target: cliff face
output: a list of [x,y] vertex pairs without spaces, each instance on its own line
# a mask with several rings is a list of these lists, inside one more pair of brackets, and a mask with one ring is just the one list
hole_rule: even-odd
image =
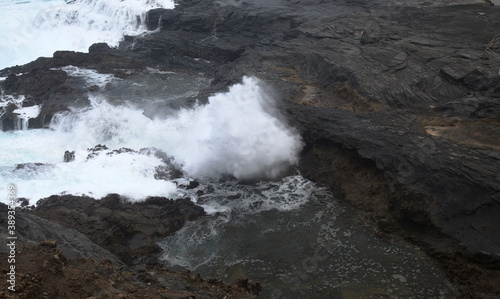
[[[500,78],[498,74],[500,64],[495,43],[487,47],[497,33],[500,10],[479,1],[471,1],[466,5],[447,5],[443,2],[413,4],[408,1],[383,2],[371,1],[288,1],[218,2],[183,1],[175,11],[152,11],[149,15],[149,27],[160,30],[153,35],[128,39],[121,47],[131,51],[133,56],[147,63],[175,68],[199,69],[212,74],[215,79],[209,91],[218,91],[248,75],[259,77],[277,89],[281,97],[281,110],[291,124],[299,129],[307,143],[300,168],[305,176],[332,188],[348,202],[368,213],[365,220],[383,231],[398,232],[418,243],[443,263],[466,292],[471,292],[470,270],[487,284],[474,289],[477,296],[485,289],[495,289],[488,277],[497,271],[500,258],[500,223],[497,216],[500,212],[500,138]],[[493,267],[483,271],[485,263]],[[463,265],[461,270],[453,268],[459,264]]]
[[[326,145],[356,153],[360,158],[369,160],[385,176],[384,182],[392,189],[401,184],[416,196],[399,195],[394,204],[386,203],[388,210],[396,208],[398,220],[433,226],[455,239],[471,253],[500,259],[500,236],[495,218],[500,211],[499,149],[500,83],[498,73],[500,59],[485,51],[485,46],[493,39],[500,10],[486,4],[466,5],[411,5],[403,0],[390,4],[374,1],[323,1],[313,4],[308,1],[236,2],[229,4],[223,1],[212,3],[184,0],[175,11],[151,11],[148,21],[151,29],[160,28],[157,33],[122,43],[138,58],[148,63],[171,67],[192,68],[192,64],[203,70],[212,71],[215,79],[211,90],[219,90],[247,75],[259,77],[278,89],[283,100],[281,104],[290,122],[299,127],[308,143],[305,154],[310,157],[318,145]],[[303,171],[313,178],[317,173],[303,164]],[[322,159],[318,153],[310,159]]]
[[[300,131],[306,143],[299,168],[306,177],[331,188],[348,202],[366,212],[365,220],[382,231],[399,233],[418,243],[441,262],[462,286],[463,294],[471,292],[476,296],[494,296],[499,294],[498,285],[491,278],[497,276],[500,263],[500,84],[498,51],[494,39],[500,24],[500,10],[481,1],[439,1],[420,3],[413,1],[310,1],[306,0],[240,1],[212,1],[182,0],[175,10],[153,10],[148,15],[148,26],[154,33],[140,37],[126,37],[118,49],[96,45],[89,54],[58,52],[52,58],[40,60],[22,67],[0,71],[1,77],[12,73],[29,72],[21,76],[12,75],[3,83],[5,92],[29,94],[41,91],[47,116],[69,105],[59,100],[61,94],[69,94],[65,101],[84,91],[64,88],[64,76],[58,73],[44,73],[37,69],[68,65],[81,65],[125,76],[123,69],[140,71],[146,66],[203,72],[214,78],[212,85],[199,98],[222,90],[247,75],[258,77],[272,86],[281,100],[278,105],[283,117]],[[59,79],[56,92],[39,88],[30,92],[30,75]]]

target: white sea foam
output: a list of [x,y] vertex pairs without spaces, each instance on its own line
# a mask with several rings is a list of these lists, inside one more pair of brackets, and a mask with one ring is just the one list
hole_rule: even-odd
[[110,104],[103,97],[90,97],[91,103],[90,107],[83,109],[77,109],[71,112],[66,112],[55,116],[51,124],[51,128],[57,132],[64,132],[68,134],[66,140],[69,147],[78,150],[83,150],[94,146],[97,144],[105,144],[110,148],[114,148],[127,147],[137,149],[150,146],[154,146],[154,143],[144,138],[144,130],[152,120],[142,114],[142,110],[129,106],[118,106]]
[[0,90],[0,108],[6,108],[8,105],[13,104],[19,107],[21,107],[24,100],[25,100],[25,96],[23,95],[16,96],[10,95],[4,95]]
[[211,185],[214,189],[208,198],[195,199],[199,205],[203,207],[208,214],[237,212],[239,214],[256,214],[265,211],[273,210],[284,211],[295,210],[306,203],[318,194],[327,193],[326,189],[321,188],[298,174],[294,175],[288,176],[277,182],[269,181],[262,181],[254,184],[246,185],[239,184],[234,181],[230,181],[220,184]]
[[13,113],[18,114],[18,117],[27,120],[33,118],[37,118],[40,113],[41,106],[39,105],[36,105],[32,106],[19,108],[14,110]]
[[[203,179],[215,179],[228,174],[240,179],[263,178],[274,178],[285,168],[297,162],[302,143],[299,135],[280,121],[273,113],[268,102],[273,101],[264,91],[256,78],[244,78],[242,83],[232,86],[227,93],[218,94],[209,98],[209,104],[181,110],[167,118],[151,119],[145,116],[141,108],[129,105],[112,105],[102,96],[90,97],[91,106],[60,114],[54,117],[50,130],[33,130],[0,133],[2,144],[9,144],[0,149],[0,180],[18,184],[19,196],[29,198],[32,204],[41,197],[59,193],[84,194],[100,197],[110,193],[124,194],[134,200],[143,199],[147,196],[168,196],[176,192],[175,183],[154,179],[154,168],[164,163],[154,156],[131,153],[115,155],[101,155],[87,161],[87,149],[103,143],[110,149],[125,147],[137,150],[149,147],[159,148],[174,158],[188,177]],[[13,170],[19,163],[41,163],[53,165],[38,172],[31,170]],[[66,150],[75,151],[76,161],[63,163],[63,155]],[[300,196],[289,200],[300,202]],[[0,186],[0,193],[5,191],[6,186]]]
[[[0,134],[0,139],[5,146],[2,150],[0,172],[1,181],[16,184],[19,197],[29,198],[31,204],[35,204],[36,200],[55,194],[61,194],[65,193],[77,195],[85,194],[96,198],[100,198],[110,193],[118,193],[134,200],[144,199],[148,196],[167,196],[175,192],[176,188],[172,182],[154,179],[154,171],[155,167],[162,164],[161,160],[153,156],[143,155],[136,153],[125,153],[114,155],[101,154],[87,161],[87,150],[75,150],[75,161],[68,163],[63,163],[63,154],[69,144],[65,142],[71,138],[71,133],[64,133],[42,129],[38,130],[13,131]],[[45,164],[40,166],[19,167],[16,165],[33,162]],[[6,186],[0,186],[1,192],[6,192]]]
[[17,130],[26,130],[28,129],[28,125],[29,119],[36,118],[40,113],[41,109],[40,105],[33,105],[35,106],[23,107],[13,110],[13,114],[17,114],[17,120],[16,118],[14,129]]
[[175,3],[171,0],[79,0],[70,2],[61,0],[30,0],[20,2],[0,1],[0,18],[2,22],[0,26],[0,38],[2,42],[0,46],[0,69],[10,66],[27,63],[41,56],[51,56],[55,50],[70,50],[87,52],[89,46],[96,42],[105,42],[115,47],[125,34],[137,35],[146,32],[144,21],[146,12],[154,8],[173,8]]
[[260,178],[276,178],[285,168],[298,162],[298,153],[302,146],[301,137],[275,117],[267,104],[271,100],[261,88],[257,79],[245,77],[243,83],[232,86],[228,92],[210,97],[207,105],[181,110],[177,114],[166,119],[151,120],[143,115],[142,110],[129,106],[118,106],[112,105],[102,98],[92,98],[92,107],[81,112],[59,115],[51,128],[61,131],[71,131],[75,137],[72,143],[78,148],[85,148],[101,143],[117,147],[124,146],[133,148],[150,147],[160,148],[173,156],[189,176],[198,178],[213,177],[228,174],[240,179]]
[[121,80],[117,78],[112,74],[103,74],[91,69],[82,68],[70,65],[65,67],[57,68],[66,72],[68,76],[81,79],[85,83],[80,85],[84,87],[97,86],[101,88],[105,87],[108,84],[116,80]]

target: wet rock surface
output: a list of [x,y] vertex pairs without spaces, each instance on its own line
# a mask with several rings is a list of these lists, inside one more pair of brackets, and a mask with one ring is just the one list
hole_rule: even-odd
[[[244,277],[232,283],[227,283],[214,279],[207,279],[186,272],[180,273],[157,267],[157,256],[160,251],[154,240],[176,232],[187,221],[204,215],[203,209],[186,200],[175,201],[164,198],[150,198],[143,202],[132,204],[117,195],[110,195],[100,200],[75,196],[54,196],[42,200],[34,210],[16,209],[16,234],[14,255],[6,244],[0,248],[0,269],[8,273],[11,265],[15,265],[15,294],[6,288],[11,285],[6,279],[1,283],[2,287],[1,296],[7,298],[53,298],[68,297],[85,298],[93,296],[97,298],[143,298],[221,298],[227,296],[231,298],[256,298],[261,288],[259,283],[250,281]],[[8,235],[7,224],[8,207],[0,203],[0,225],[0,236],[7,240]],[[12,256],[16,259],[14,264],[8,262]]]
[[[60,69],[69,66],[93,69],[104,74],[111,74],[118,78],[122,78],[142,72],[147,68],[143,64],[130,58],[119,55],[105,44],[95,44],[89,48],[89,53],[82,53],[70,51],[58,51],[50,58],[40,58],[35,61],[22,66],[11,67],[0,71],[0,76],[8,77],[0,84],[3,95],[14,97],[25,96],[22,107],[30,107],[38,104],[41,108],[39,115],[31,119],[28,128],[43,128],[48,126],[53,116],[57,113],[69,110],[73,106],[88,102],[88,95],[99,90],[99,86],[83,86],[73,84],[66,71]],[[14,124],[18,116],[13,112],[14,108],[2,115],[0,119],[4,131],[16,129]]]
[[112,194],[98,200],[89,197],[73,196],[53,196],[39,201],[35,209],[30,212],[33,214],[69,228],[75,229],[83,233],[100,246],[111,251],[127,264],[145,263],[154,265],[160,250],[156,242],[157,238],[168,236],[182,227],[185,221],[192,220],[206,214],[201,207],[195,205],[188,199],[173,200],[159,197],[149,198],[143,202],[131,203],[118,195]]
[[[15,293],[6,287],[13,286],[5,279],[0,284],[2,288],[0,295],[4,298],[224,298],[255,298],[260,288],[260,284],[251,282],[244,278],[232,283],[224,283],[215,279],[205,280],[198,275],[192,276],[189,272],[179,273],[160,268],[138,269],[117,268],[109,259],[77,258],[69,259],[54,240],[47,240],[35,245],[26,246],[17,252]],[[7,253],[0,253],[0,268],[8,274],[9,268]]]
[[[362,218],[380,231],[401,234],[420,245],[445,267],[464,297],[496,298],[500,295],[497,277],[500,270],[500,142],[500,76],[500,60],[494,55],[497,47],[486,48],[499,29],[500,10],[483,1],[307,1],[213,1],[183,0],[172,10],[153,10],[148,15],[148,29],[159,31],[142,37],[126,37],[118,49],[110,49],[103,45],[94,45],[90,53],[56,52],[53,58],[41,59],[25,66],[0,71],[0,76],[10,76],[1,84],[5,94],[25,93],[34,103],[43,103],[41,116],[63,110],[87,91],[67,87],[64,73],[50,68],[72,64],[125,76],[130,69],[141,71],[145,66],[203,72],[214,79],[211,86],[198,96],[203,98],[241,80],[246,75],[258,77],[274,88],[280,100],[277,105],[285,118],[301,132],[306,143],[299,168],[306,177],[331,188],[349,203],[367,213]],[[82,206],[66,212],[90,218]],[[134,233],[125,229],[124,240],[134,243]],[[37,214],[52,209],[42,205]],[[5,129],[9,113],[2,117]],[[117,220],[116,228],[128,225]],[[32,86],[34,79],[44,81]],[[61,215],[59,221],[70,223]]]

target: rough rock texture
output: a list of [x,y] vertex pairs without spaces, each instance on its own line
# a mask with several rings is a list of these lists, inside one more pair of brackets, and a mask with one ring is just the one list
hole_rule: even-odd
[[[0,283],[1,288],[0,293],[1,298],[162,298],[256,298],[261,286],[244,278],[231,283],[226,283],[216,280],[205,280],[199,276],[191,276],[189,272],[177,273],[165,269],[153,268],[136,271],[128,269],[118,269],[107,259],[100,260],[79,258],[68,259],[61,250],[56,248],[57,244],[52,239],[36,245],[32,245],[22,248],[16,255],[15,293],[6,287],[12,285],[4,278]],[[0,252],[0,268],[3,273],[9,273],[12,264],[8,264],[7,254]]]
[[69,228],[75,229],[89,237],[93,242],[112,252],[127,264],[149,264],[154,265],[161,250],[156,243],[157,238],[168,236],[182,227],[187,220],[192,220],[205,214],[202,208],[193,204],[189,199],[173,200],[159,197],[149,198],[143,202],[131,203],[115,194],[111,194],[99,200],[88,197],[66,195],[62,196],[53,196],[39,201],[35,209],[31,213]]
[[[41,242],[50,239],[56,241],[59,245],[58,247],[68,259],[81,258],[88,258],[97,260],[106,259],[110,261],[116,266],[124,267],[124,263],[119,260],[115,255],[97,245],[80,232],[74,229],[68,229],[58,224],[46,220],[22,210],[16,210],[15,219],[16,223],[15,227],[16,244],[18,249],[30,245],[36,245]],[[7,240],[8,234],[7,225],[7,215],[8,207],[4,204],[0,204],[0,236],[3,240]],[[10,249],[6,246],[8,242],[4,242],[0,248],[0,253],[8,253]]]
[[[0,85],[0,95],[16,97],[25,96],[23,107],[38,105],[41,107],[39,116],[29,120],[28,128],[43,128],[48,126],[54,114],[68,110],[70,106],[88,103],[88,94],[99,90],[98,86],[83,87],[72,82],[66,72],[60,68],[68,66],[72,66],[92,69],[105,74],[112,74],[116,77],[123,78],[145,70],[146,68],[143,64],[133,59],[122,56],[105,44],[98,43],[91,46],[88,53],[82,53],[71,51],[58,51],[54,53],[52,58],[40,58],[35,61],[25,65],[8,68],[0,71],[0,76],[8,76]],[[6,131],[15,129],[15,122],[18,116],[11,111],[18,107],[5,110],[6,113],[0,113],[1,128]]]
[[[206,71],[215,77],[210,91],[218,91],[248,75],[259,77],[276,88],[284,100],[279,105],[291,124],[299,129],[307,143],[300,168],[304,175],[331,187],[348,202],[370,213],[374,224],[383,231],[399,232],[421,245],[430,253],[442,260],[464,295],[496,297],[500,291],[490,276],[498,276],[500,256],[500,176],[500,150],[499,59],[485,51],[485,47],[497,33],[500,11],[481,1],[436,1],[432,2],[396,1],[277,1],[183,1],[175,11],[152,11],[148,18],[150,29],[161,28],[158,33],[144,37],[129,38],[122,45],[123,50],[130,50],[133,57],[149,64]],[[362,177],[365,172],[371,173],[371,179]],[[484,282],[489,287],[473,287]]]
[[[399,233],[419,244],[445,267],[464,297],[496,298],[500,296],[498,280],[500,269],[500,89],[498,46],[494,43],[485,49],[500,28],[500,10],[482,1],[408,1],[281,0],[231,1],[182,0],[175,10],[153,10],[148,15],[148,27],[156,33],[138,37],[126,37],[118,49],[108,49],[103,45],[94,46],[90,54],[59,52],[49,59],[40,59],[24,67],[1,71],[2,76],[23,71],[29,74],[7,79],[10,94],[27,91],[31,78],[47,78],[52,84],[40,83],[34,93],[47,98],[43,107],[64,88],[64,74],[46,69],[53,66],[77,63],[104,71],[106,62],[119,69],[114,60],[119,56],[128,61],[138,61],[138,65],[203,72],[214,78],[212,85],[201,97],[224,89],[247,75],[258,77],[275,88],[281,99],[277,105],[290,124],[299,129],[306,143],[300,168],[305,176],[330,187],[349,203],[367,212],[365,220],[381,231]],[[85,212],[74,212],[81,217],[89,217]],[[125,234],[128,241],[134,234]],[[65,104],[53,109],[64,109]]]
[[[496,33],[500,11],[486,4],[449,6],[442,2],[416,4],[409,1],[382,2],[378,1],[324,1],[313,5],[311,1],[257,1],[253,3],[183,1],[178,10],[150,13],[150,27],[160,23],[160,33],[137,38],[128,47],[139,57],[159,60],[158,64],[190,66],[191,60],[213,65],[215,70],[213,88],[217,90],[240,80],[243,75],[254,75],[279,88],[283,98],[290,101],[281,103],[292,123],[301,129],[310,149],[317,140],[330,140],[338,146],[358,153],[361,157],[372,160],[381,171],[388,171],[395,181],[429,197],[428,219],[445,233],[460,241],[472,254],[483,252],[495,259],[500,259],[500,242],[497,223],[491,222],[500,211],[500,179],[497,173],[499,162],[498,146],[500,106],[496,97],[500,82],[497,72],[500,60],[483,58],[485,46]],[[370,42],[361,42],[366,33],[370,35]]]
[[[203,209],[194,205],[188,200],[173,201],[163,198],[151,198],[145,202],[136,204],[120,203],[120,198],[112,194],[100,201],[92,199],[73,196],[51,197],[43,200],[34,212],[16,208],[15,219],[15,239],[8,239],[7,221],[8,207],[0,203],[0,237],[7,241],[0,248],[0,270],[4,273],[11,271],[11,266],[15,266],[15,293],[8,289],[11,285],[6,278],[0,282],[0,298],[225,298],[256,298],[261,289],[260,284],[243,277],[231,283],[225,283],[219,280],[202,278],[199,274],[192,276],[189,272],[179,273],[157,267],[155,255],[159,251],[153,239],[172,233],[183,225],[184,221],[204,214]],[[16,246],[14,254],[6,244],[13,240]],[[113,253],[95,244],[87,236],[109,248]],[[37,213],[62,225],[38,217],[33,213]],[[144,211],[146,216],[136,210]],[[107,217],[104,221],[99,217]]]

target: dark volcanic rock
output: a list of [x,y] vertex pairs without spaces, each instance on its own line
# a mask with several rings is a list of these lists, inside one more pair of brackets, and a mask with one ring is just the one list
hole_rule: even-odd
[[105,44],[99,43],[89,47],[89,53],[83,53],[71,51],[56,51],[53,56],[53,67],[61,67],[70,65],[94,69],[102,73],[111,73],[118,77],[124,77],[130,75],[125,72],[135,72],[144,70],[145,66],[141,63],[133,59],[119,55]]
[[[377,225],[382,229],[401,232],[433,253],[454,252],[486,262],[500,262],[499,221],[495,215],[500,214],[500,176],[499,112],[496,98],[500,93],[497,61],[484,60],[485,46],[498,32],[500,12],[482,1],[460,1],[474,5],[451,5],[446,1],[435,1],[423,4],[412,1],[279,1],[231,2],[181,1],[175,11],[154,10],[147,15],[149,29],[160,29],[156,34],[126,39],[120,48],[136,58],[149,64],[205,71],[215,77],[210,92],[219,91],[249,75],[265,80],[278,89],[284,101],[279,104],[291,123],[299,129],[307,143],[301,168],[305,175],[336,190],[349,202],[376,215]],[[361,174],[369,170],[374,172],[374,182],[365,181],[359,174],[344,178],[333,173],[352,171],[354,167]],[[331,160],[344,160],[344,168],[336,166]],[[458,265],[463,260],[451,254]],[[346,161],[365,161],[355,165]],[[371,202],[375,193],[380,200]],[[476,287],[477,297],[483,294]],[[366,189],[373,193],[359,192]]]
[[66,150],[63,157],[63,161],[65,162],[69,162],[74,161],[75,157],[75,152],[73,151],[69,152],[71,151]]
[[[45,69],[33,68],[30,72],[18,75],[10,74],[7,78],[1,85],[5,95],[22,96],[26,96],[21,106],[26,107],[37,105],[41,105],[39,117],[30,120],[29,125],[30,128],[42,128],[49,123],[52,116],[57,112],[67,110],[68,102],[72,102],[78,97],[74,89],[66,84],[69,76],[62,70]],[[7,109],[6,113],[1,116],[0,121],[2,121],[4,130],[15,129],[9,124],[18,117]]]
[[[58,224],[48,221],[23,210],[17,209],[15,214],[16,224],[16,240],[17,248],[20,249],[24,246],[31,245],[35,245],[47,239],[55,240],[65,256],[70,259],[79,258],[89,258],[97,260],[106,259],[110,261],[116,266],[123,267],[124,265],[117,257],[106,250],[98,246],[87,237],[75,229],[66,228]],[[8,236],[7,223],[8,207],[4,204],[0,203],[0,236],[6,241]],[[8,249],[5,245],[0,248],[0,252],[4,253],[8,253]]]
[[[181,200],[175,203],[164,198],[152,198],[137,206],[136,210],[145,210],[141,217],[126,205],[120,204],[120,199],[111,195],[105,198],[102,206],[92,199],[68,196],[47,198],[35,211],[16,209],[15,218],[15,242],[16,246],[15,261],[16,290],[20,298],[35,298],[41,295],[56,298],[70,296],[88,298],[93,296],[119,298],[127,296],[150,298],[256,298],[261,288],[259,283],[242,278],[232,283],[227,283],[214,279],[204,279],[198,275],[192,277],[189,272],[179,273],[155,266],[155,259],[149,256],[158,252],[158,248],[150,241],[155,237],[160,237],[179,228],[186,219],[192,219],[202,214],[204,210],[195,206],[188,200]],[[83,231],[92,237],[108,245],[115,250],[127,256],[126,260],[135,259],[140,265],[133,267],[126,265],[112,253],[97,245],[79,231]],[[5,241],[10,236],[7,227],[8,207],[0,202],[0,235]],[[0,248],[0,268],[10,270],[12,255],[6,241]],[[0,297],[10,298],[12,293],[6,288],[10,285],[6,278],[1,284]],[[63,226],[39,217],[32,213],[38,213],[66,225]],[[154,267],[147,267],[143,264],[150,258]],[[107,222],[100,222],[99,217],[109,218]],[[76,210],[71,206],[81,200],[81,205],[76,204]],[[148,218],[163,215],[168,218]],[[114,218],[108,216],[116,212]],[[121,251],[127,246],[128,251]],[[77,228],[69,228],[64,226],[72,226]],[[69,200],[65,206],[65,200]]]
[[107,43],[95,43],[89,47],[89,54],[100,53],[107,53],[112,51],[112,50]]
[[87,150],[89,154],[87,156],[87,160],[91,159],[100,154],[105,151],[107,155],[114,155],[124,153],[136,153],[138,152],[134,150],[129,148],[121,148],[113,150],[112,151],[105,145],[103,145],[99,144],[92,148],[88,148]]
[[68,77],[65,71],[58,70],[34,69],[29,73],[17,76],[12,74],[8,76],[6,80],[2,84],[6,94],[31,95],[37,104],[40,104],[43,99],[50,93],[56,92],[66,81]]
[[[50,65],[63,65],[70,62],[103,71],[126,75],[124,68],[147,66],[204,72],[215,79],[205,95],[220,91],[237,82],[245,75],[255,76],[275,87],[282,100],[277,105],[291,124],[299,129],[306,143],[300,168],[305,176],[330,187],[348,202],[368,213],[379,230],[402,233],[438,258],[457,282],[463,295],[475,297],[499,297],[500,293],[497,280],[500,256],[500,144],[500,109],[497,101],[500,94],[499,60],[484,50],[500,28],[500,10],[481,1],[443,1],[422,2],[405,0],[315,1],[309,0],[210,1],[184,0],[179,2],[175,10],[153,10],[147,16],[148,29],[160,29],[149,35],[125,38],[118,49],[108,49],[102,45],[93,46],[91,53],[57,52],[51,60],[38,60],[28,65],[0,72],[1,76],[23,72],[33,75],[10,76],[3,84],[12,92],[29,88],[23,82],[33,82],[32,76],[54,80],[53,84],[37,83],[39,95],[53,97],[57,90],[65,90],[63,78],[46,69]],[[75,203],[75,211],[59,209],[74,218],[66,224],[77,225],[82,218],[102,222],[109,216],[117,222],[109,224],[120,238],[119,252],[124,254],[132,250],[122,243],[147,244],[152,238],[136,240],[122,212],[112,215],[103,203],[80,199],[82,204]],[[99,232],[89,231],[96,238],[103,238]],[[84,202],[94,214],[85,213]],[[64,104],[52,109],[61,111]],[[44,71],[31,72],[35,67]],[[156,215],[153,209],[146,212]],[[469,3],[474,5],[449,5]]]
[[182,227],[187,220],[192,220],[205,214],[202,208],[195,205],[188,199],[173,200],[159,197],[150,198],[143,202],[131,203],[118,195],[113,194],[97,200],[87,197],[65,195],[61,196],[53,196],[40,200],[32,213],[36,215],[64,226],[78,230],[87,236],[94,242],[116,254],[121,260],[129,264],[140,263],[148,263],[155,264],[157,256],[161,251],[156,242],[157,238],[168,236]]
[[[257,298],[261,287],[259,283],[250,281],[243,277],[231,283],[227,283],[214,279],[204,279],[199,275],[191,276],[189,272],[177,273],[167,269],[138,267],[138,269],[117,267],[108,259],[75,258],[71,259],[60,249],[57,242],[53,240],[46,240],[36,245],[24,246],[16,253],[15,272],[15,298],[158,298],[236,298],[249,299]],[[7,278],[0,282],[0,298],[12,298],[13,292],[7,287],[13,287]],[[8,261],[12,259],[9,253],[0,252],[0,268],[9,270],[11,265]]]
[[90,159],[91,159],[100,154],[101,152],[109,150],[106,145],[97,144],[94,148],[89,148],[86,150],[90,153],[87,156],[87,160]]
[[[8,77],[0,84],[2,95],[15,97],[24,96],[23,107],[27,107],[35,105],[41,105],[39,116],[29,121],[28,128],[43,128],[49,125],[52,118],[55,114],[65,111],[76,104],[88,101],[88,93],[94,92],[97,86],[74,86],[66,72],[58,68],[69,66],[73,66],[92,69],[102,73],[112,74],[120,79],[146,70],[145,65],[129,57],[122,56],[118,51],[103,43],[98,43],[89,47],[89,53],[82,53],[71,51],[56,51],[52,58],[40,58],[33,62],[25,65],[8,68],[0,71],[0,76]],[[18,107],[14,105],[15,109],[5,109],[0,115],[3,130],[13,130],[17,115],[11,112]]]

